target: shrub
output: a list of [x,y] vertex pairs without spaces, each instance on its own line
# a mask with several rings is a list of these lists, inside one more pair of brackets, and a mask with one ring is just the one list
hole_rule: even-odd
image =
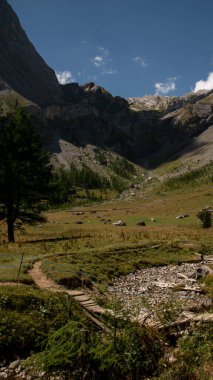
[[114,380],[119,378],[140,380],[145,378],[157,369],[159,360],[162,355],[162,344],[158,335],[151,330],[144,327],[140,328],[137,324],[126,322],[117,329],[114,328],[111,334],[103,332],[98,332],[90,326],[89,328],[84,324],[77,322],[70,322],[48,337],[47,343],[44,351],[34,356],[30,361],[34,361],[38,367],[40,366],[49,373],[57,371],[65,371],[67,378],[72,378],[73,380],[88,379]]
[[210,228],[212,224],[211,217],[211,212],[207,209],[203,209],[198,212],[197,217],[202,223],[202,227],[205,228]]
[[43,340],[44,336],[47,332],[47,327],[43,318],[37,313],[31,314],[27,314],[19,313],[15,311],[8,311],[4,310],[0,312],[0,318],[1,322],[0,327],[0,357],[13,358],[16,354],[21,355],[26,355],[30,353],[30,351],[38,349],[39,342]]
[[160,379],[165,380],[210,380],[212,377],[213,342],[213,325],[203,323],[198,325],[192,325],[191,327],[183,337],[179,339],[178,346],[178,352],[176,358],[176,363],[165,373],[163,373]]
[[119,158],[117,157],[116,159],[111,165],[112,170],[117,174],[122,177],[127,179],[131,177],[131,175],[135,174],[135,169],[134,165],[125,159],[123,158]]
[[56,330],[66,323],[71,319],[78,321],[81,317],[77,308],[67,295],[53,295],[48,293],[44,293],[25,287],[12,288],[2,287],[0,290],[0,355],[10,359],[14,357],[22,355],[27,355],[32,351],[40,351],[43,341],[48,335],[50,331]]
[[70,373],[75,372],[75,379],[81,379],[82,371],[84,371],[88,364],[90,358],[89,349],[91,337],[90,337],[86,326],[79,322],[72,321],[67,324],[58,330],[54,332],[48,337],[46,345],[45,350],[36,357],[38,364],[41,363],[44,369],[49,372],[58,370],[67,371]]

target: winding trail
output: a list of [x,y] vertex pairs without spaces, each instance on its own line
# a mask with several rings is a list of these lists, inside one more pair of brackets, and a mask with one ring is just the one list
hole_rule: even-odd
[[103,323],[96,317],[96,314],[105,314],[110,311],[101,307],[93,301],[91,297],[83,291],[79,290],[69,290],[64,287],[57,284],[56,282],[49,278],[42,272],[41,267],[42,262],[37,260],[34,264],[32,269],[28,272],[31,277],[35,283],[40,289],[58,293],[65,293],[72,297],[74,301],[76,301],[82,308],[89,319],[99,327],[108,333],[112,331]]
[[[42,261],[40,260],[35,262],[32,269],[28,273],[32,278],[34,282],[41,290],[45,290],[56,293],[65,293],[72,297],[72,298],[82,309],[85,315],[96,325],[107,333],[111,333],[110,328],[105,325],[101,320],[100,322],[98,315],[105,314],[109,313],[109,314],[113,315],[113,311],[104,308],[95,303],[91,296],[83,290],[70,290],[62,286],[57,284],[55,281],[48,277],[42,271],[41,267]],[[197,321],[202,320],[206,321],[213,322],[213,314],[206,312],[196,315],[188,315],[187,318],[181,321],[177,321],[170,325],[185,325],[193,321]],[[8,282],[0,282],[0,286],[23,286],[23,284],[18,282]],[[213,255],[209,256],[205,256],[205,261],[204,259],[203,264],[213,264]],[[169,326],[163,326],[157,323],[151,326],[160,329],[169,328]],[[144,322],[148,325],[150,325],[149,321]]]

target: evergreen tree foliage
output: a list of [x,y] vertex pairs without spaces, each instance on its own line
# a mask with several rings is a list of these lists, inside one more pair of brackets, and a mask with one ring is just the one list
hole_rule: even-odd
[[68,202],[70,197],[76,188],[85,189],[106,189],[111,187],[109,180],[106,178],[101,176],[97,173],[92,170],[87,166],[84,163],[80,169],[76,168],[75,165],[71,164],[69,170],[62,168],[62,167],[54,171],[53,174],[52,186],[53,190],[49,201],[53,204],[60,204]]
[[210,228],[212,224],[211,217],[211,212],[207,209],[202,209],[202,211],[201,209],[197,215],[198,219],[202,222],[202,227],[205,228]]
[[127,179],[130,178],[131,178],[132,175],[135,174],[135,169],[134,165],[125,159],[123,158],[119,158],[117,157],[115,161],[111,164],[111,166],[114,172],[120,176]]
[[0,120],[0,212],[0,219],[6,219],[8,230],[8,238],[9,242],[15,242],[14,234],[15,222],[24,223],[31,223],[37,221],[42,222],[44,219],[41,214],[41,206],[40,202],[44,197],[48,189],[48,186],[51,175],[51,167],[49,163],[49,156],[43,149],[41,140],[34,127],[31,121],[22,109],[17,108],[10,120],[5,118]]

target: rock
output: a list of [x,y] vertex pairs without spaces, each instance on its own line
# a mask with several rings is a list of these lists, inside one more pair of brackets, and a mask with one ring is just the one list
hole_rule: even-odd
[[176,219],[183,219],[189,217],[189,214],[184,214],[177,216]]
[[178,278],[181,278],[185,280],[188,280],[188,277],[182,273],[177,273]]
[[[126,276],[122,276],[114,280],[113,286],[109,286],[109,291],[116,295],[123,305],[124,309],[130,316],[134,314],[135,306],[140,314],[143,315],[144,307],[145,305],[147,309],[146,312],[151,315],[146,321],[146,323],[150,323],[157,319],[156,310],[158,309],[158,305],[171,300],[174,301],[181,301],[184,305],[180,313],[179,318],[183,317],[181,312],[187,312],[188,309],[202,309],[204,304],[209,305],[210,299],[204,294],[201,286],[195,279],[190,278],[200,266],[199,262],[192,264],[170,265],[163,267],[144,268]],[[141,316],[140,320],[143,324],[143,319]]]
[[175,364],[173,363],[177,362],[177,358],[173,355],[171,354],[170,356],[169,354],[168,361],[170,364]]
[[193,273],[191,277],[192,278],[193,278],[197,280],[198,280],[210,274],[213,275],[213,270],[206,265],[204,265],[202,266],[198,268],[197,268],[196,272]]
[[213,275],[213,268],[212,270],[209,266],[205,265],[202,265],[201,270],[202,268],[203,273],[205,273],[205,275]]
[[0,379],[5,379],[9,378],[8,374],[5,372],[1,372],[0,375]]
[[9,369],[15,370],[19,365],[20,365],[21,361],[22,360],[17,359],[19,360],[16,360],[11,363],[10,362]]
[[143,221],[139,222],[138,221],[137,225],[142,226],[146,226],[146,223]]
[[19,375],[20,377],[24,379],[26,375],[26,371],[24,369]]
[[126,223],[120,220],[119,221],[113,222],[112,225],[117,226],[126,226]]
[[40,371],[38,375],[39,375],[39,378],[43,378],[45,376],[46,372],[44,371]]
[[152,222],[156,222],[156,219],[154,218],[150,218],[151,223]]

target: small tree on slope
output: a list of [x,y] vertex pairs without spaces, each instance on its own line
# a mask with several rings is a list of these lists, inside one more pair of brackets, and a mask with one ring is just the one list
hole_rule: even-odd
[[22,109],[17,109],[14,114],[11,120],[1,119],[0,122],[0,219],[6,219],[8,230],[8,242],[15,242],[14,231],[15,221],[19,220],[24,223],[31,223],[37,221],[41,222],[45,221],[40,212],[39,203],[43,198],[47,191],[51,173],[51,168],[49,162],[49,156],[43,149],[41,140],[31,122]]
[[211,217],[211,211],[210,211],[207,209],[202,209],[202,211],[201,209],[197,215],[198,219],[202,222],[202,227],[205,228],[210,228],[212,224]]

